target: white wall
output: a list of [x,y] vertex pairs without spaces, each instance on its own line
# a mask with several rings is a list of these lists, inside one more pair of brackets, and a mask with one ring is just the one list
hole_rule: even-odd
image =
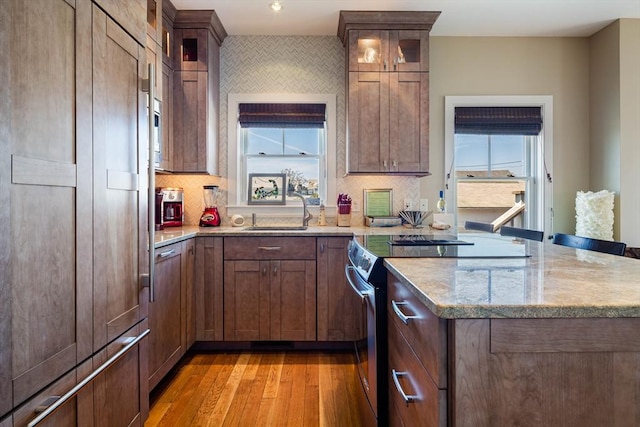
[[432,37],[430,41],[430,168],[433,176],[421,178],[420,187],[421,197],[436,198],[439,190],[444,185],[444,96],[453,95],[552,95],[554,104],[554,159],[553,184],[555,217],[553,231],[575,233],[575,195],[578,190],[587,190],[589,186],[589,46],[587,38],[550,38]]
[[623,19],[613,23],[592,36],[590,42],[591,139],[590,186],[593,191],[607,189],[616,192],[614,215],[614,239],[621,240],[634,247],[640,246],[640,164],[640,19]]
[[621,160],[620,195],[620,238],[630,246],[640,248],[640,101],[640,19],[622,19],[620,36],[621,102],[621,143],[620,152]]

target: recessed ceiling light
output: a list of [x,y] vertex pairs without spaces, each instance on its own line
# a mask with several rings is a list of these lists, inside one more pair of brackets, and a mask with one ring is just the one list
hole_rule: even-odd
[[269,5],[270,8],[275,12],[277,12],[281,10],[283,6],[280,0],[273,0]]

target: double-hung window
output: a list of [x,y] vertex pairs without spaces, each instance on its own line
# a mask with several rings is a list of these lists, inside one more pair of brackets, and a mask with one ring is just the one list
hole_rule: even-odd
[[241,150],[241,176],[245,177],[255,173],[278,173],[285,174],[288,189],[304,196],[309,204],[319,204],[321,198],[326,199],[326,158],[325,154],[326,140],[326,112],[325,104],[241,103],[239,107],[239,115]]
[[446,105],[450,133],[446,149],[446,187],[451,207],[459,226],[466,221],[491,222],[519,203],[524,203],[525,209],[515,220],[513,225],[549,231],[550,216],[550,175],[545,155],[550,155],[545,148],[550,142],[550,117],[551,101],[548,96],[531,99],[517,97],[496,99],[449,97]]

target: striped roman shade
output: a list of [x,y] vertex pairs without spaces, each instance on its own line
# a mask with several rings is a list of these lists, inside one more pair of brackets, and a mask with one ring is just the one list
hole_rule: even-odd
[[242,127],[265,127],[284,128],[288,127],[305,128],[324,128],[326,104],[280,103],[241,103],[239,106],[239,122]]
[[455,133],[462,134],[503,135],[538,135],[542,128],[542,114],[541,107],[455,107]]

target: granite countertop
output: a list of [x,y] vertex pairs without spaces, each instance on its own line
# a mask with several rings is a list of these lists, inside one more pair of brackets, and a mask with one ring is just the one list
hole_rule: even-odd
[[386,258],[384,264],[390,272],[427,306],[438,317],[451,319],[460,318],[575,318],[640,317],[640,260],[559,246],[548,241],[543,243],[530,242],[530,257],[507,259],[480,258],[476,259],[400,258]]

